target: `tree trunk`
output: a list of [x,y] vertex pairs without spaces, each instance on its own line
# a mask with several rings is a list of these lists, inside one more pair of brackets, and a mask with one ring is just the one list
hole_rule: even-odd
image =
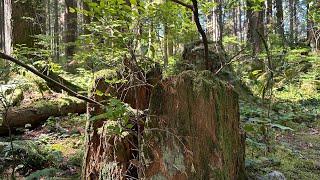
[[[87,128],[85,161],[83,168],[83,179],[136,179],[142,178],[151,179],[211,179],[245,179],[244,164],[244,137],[240,130],[239,123],[239,111],[237,95],[230,87],[215,79],[211,72],[205,71],[198,74],[192,71],[188,71],[175,78],[170,78],[160,83],[152,92],[152,96],[149,108],[150,118],[145,126],[139,126],[140,130],[135,129],[136,134],[130,134],[124,137],[113,134],[105,135],[107,120],[88,122]],[[143,87],[135,92],[129,92],[130,96],[134,95],[136,99],[130,98],[123,100],[134,107],[140,109],[148,108],[149,99]],[[107,91],[112,92],[112,87],[105,83],[105,79],[97,78],[93,93],[97,89],[102,92]],[[89,114],[94,116],[102,113],[104,109],[89,103],[88,110]],[[107,97],[93,95],[97,102]],[[143,101],[138,106],[136,100]]]
[[294,0],[289,0],[289,14],[290,12],[289,19],[289,44],[292,46],[294,43]]
[[166,24],[164,26],[164,32],[163,45],[164,61],[164,66],[167,67],[168,65],[168,57],[169,59],[168,52],[168,28]]
[[297,9],[299,1],[298,0],[294,0],[293,11],[293,39],[295,44],[299,43],[298,42],[298,37],[299,39],[298,34],[299,36],[298,32],[299,20],[298,21]]
[[310,6],[308,0],[306,3],[306,11],[307,27],[307,44],[310,45],[312,40],[312,32],[311,28],[312,28],[310,17],[309,18],[310,12]]
[[4,51],[4,41],[5,43],[4,37],[5,33],[4,35],[4,1],[0,1],[0,50]]
[[75,43],[77,36],[77,13],[72,13],[70,12],[70,8],[76,8],[77,6],[77,2],[74,0],[65,0],[66,5],[65,22],[65,33],[64,42],[66,43],[65,52],[65,57],[66,55],[67,59],[71,59],[75,52]]
[[207,23],[206,27],[207,29],[206,31],[209,39],[215,42],[217,42],[219,38],[219,33],[218,22],[218,18],[216,14],[216,8],[215,6],[212,10],[212,11],[208,17],[207,18]]
[[[134,133],[124,137],[120,137],[115,134],[109,134],[101,133],[101,130],[107,130],[108,120],[92,121],[88,121],[86,128],[87,129],[85,158],[83,167],[82,176],[83,179],[125,179],[131,177],[138,178],[138,170],[136,166],[131,164],[139,160],[138,151],[138,139],[137,135],[141,133],[140,126],[134,117],[134,122],[131,123],[135,125],[133,129]],[[107,72],[103,77],[99,77],[95,80],[95,84],[91,91],[92,93],[92,97],[97,101],[105,101],[109,97],[97,95],[97,91],[103,92],[104,94],[109,93],[136,109],[144,110],[148,108],[151,89],[151,87],[146,84],[151,84],[156,83],[153,78],[159,76],[161,77],[161,73],[148,73],[146,79],[141,76],[142,71],[134,71],[137,76],[132,79],[127,79],[128,83],[112,84],[106,83],[106,80],[114,78],[118,76],[116,72]],[[88,113],[90,117],[98,115],[104,112],[104,109],[94,104],[90,103],[88,105]],[[138,86],[134,86],[137,84],[141,84]]]
[[4,0],[3,3],[3,33],[4,49],[4,53],[9,54],[11,54],[12,50],[12,24],[11,26],[12,18],[12,4],[11,0]]
[[[26,1],[14,1],[13,6],[12,16],[13,40],[13,45],[20,44],[24,44],[28,47],[35,47],[35,39],[36,41],[35,35],[39,35],[43,32],[42,30],[45,25],[45,3],[41,4],[37,4],[38,7],[35,7],[35,2],[31,1],[32,0],[28,0]],[[26,17],[32,18],[32,20],[25,18]]]
[[[272,0],[267,0],[267,8],[266,15],[267,25],[269,25],[270,26],[272,21],[273,6],[273,4]],[[272,27],[268,27],[270,28]]]
[[264,16],[264,3],[262,2],[260,3],[261,9],[262,10],[253,11],[252,7],[253,7],[252,1],[251,0],[247,0],[247,9],[248,29],[248,38],[247,38],[250,44],[252,44],[253,55],[254,54],[255,55],[261,52],[262,50],[262,38],[264,38],[264,22],[263,24]]
[[59,1],[61,0],[54,0],[54,44],[54,60],[55,58],[56,62],[59,62],[60,56],[60,26],[59,19],[60,15],[59,10]]
[[237,10],[238,26],[239,24],[238,29],[238,37],[241,43],[242,42],[244,41],[244,35],[243,30],[244,32],[243,26],[243,22],[242,18],[243,14],[242,9],[243,8],[242,1],[239,1],[238,8],[237,6]]
[[284,31],[283,14],[283,9],[282,0],[276,0],[276,23],[277,21],[276,26],[277,24],[276,30],[280,37],[282,42],[282,45],[284,45],[285,39]]

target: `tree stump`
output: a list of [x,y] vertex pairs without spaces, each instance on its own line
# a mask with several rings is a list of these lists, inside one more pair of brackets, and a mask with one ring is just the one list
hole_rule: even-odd
[[[128,84],[117,84],[124,89],[117,88],[107,83],[105,78],[98,78],[92,92],[99,91],[112,93],[119,98],[123,91],[127,90],[130,97],[122,99],[134,108],[143,110],[149,108],[149,115],[144,124],[136,126],[132,129],[133,133],[123,137],[111,134],[107,135],[102,133],[108,120],[94,121],[88,121],[85,160],[83,168],[83,179],[191,179],[245,179],[244,166],[244,138],[239,126],[239,116],[238,97],[231,86],[218,80],[210,71],[204,71],[197,73],[193,71],[186,71],[176,77],[172,77],[162,81],[152,89],[150,101],[150,86],[138,86],[134,89],[127,88]],[[89,103],[88,111],[91,116],[97,115],[103,112],[102,108]],[[101,102],[107,98],[93,93],[92,97]]]
[[175,78],[167,79],[155,87],[152,93],[150,105],[150,117],[145,126],[144,143],[142,151],[143,156],[142,158],[145,164],[144,175],[148,179],[245,179],[244,164],[244,154],[245,140],[240,128],[238,98],[232,87],[216,79],[210,71],[203,71],[199,73],[192,71],[185,71]]
[[[135,165],[131,164],[138,160],[138,139],[137,134],[130,134],[124,137],[121,137],[117,135],[110,135],[102,133],[106,127],[108,120],[104,119],[105,120],[93,121],[88,121],[87,125],[86,146],[85,158],[83,167],[82,178],[91,180],[102,179],[130,179],[130,177],[138,177],[138,170]],[[127,103],[133,108],[143,110],[148,108],[149,103],[149,99],[151,92],[151,88],[146,81],[147,79],[142,76],[141,73],[132,73],[137,75],[136,77],[126,82],[118,83],[115,84],[107,83],[107,80],[115,78],[120,75],[116,72],[107,72],[108,75],[101,76],[96,78],[94,86],[91,91],[92,93],[91,97],[97,101],[102,102],[106,101],[109,97],[102,95],[103,96],[94,93],[98,91],[104,94],[110,94]],[[91,117],[103,113],[104,109],[94,104],[88,103],[88,113]],[[139,124],[134,124],[133,132],[137,132]]]

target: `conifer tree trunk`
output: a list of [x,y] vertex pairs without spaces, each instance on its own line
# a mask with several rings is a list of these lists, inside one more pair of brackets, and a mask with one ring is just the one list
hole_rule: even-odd
[[45,12],[45,5],[46,7],[45,2],[36,4],[37,3],[32,0],[28,0],[24,1],[13,1],[12,8],[12,30],[13,28],[12,35],[13,45],[20,44],[24,44],[29,47],[34,47],[36,46],[35,42],[36,40],[35,35],[40,35],[38,34],[44,33],[45,21],[46,17]]
[[[212,10],[212,12],[210,14],[207,18],[207,32],[206,30],[209,39],[213,41],[218,42],[220,41],[220,34],[219,19],[219,7],[214,7]],[[218,1],[216,0],[210,0],[216,2]]]
[[253,54],[256,54],[262,51],[262,38],[264,38],[264,11],[265,9],[264,4],[262,1],[260,4],[261,9],[256,11],[253,11],[253,3],[251,0],[247,0],[247,11],[248,27],[248,31],[247,38],[249,42],[252,46]]
[[283,9],[282,0],[276,0],[276,23],[277,21],[276,26],[276,30],[280,37],[282,41],[283,46],[284,45],[285,39],[284,31],[283,16]]
[[12,19],[12,1],[10,0],[2,0],[2,11],[3,15],[2,24],[2,38],[1,38],[3,43],[2,44],[4,52],[5,53],[10,55],[12,50],[12,27],[11,23]]
[[289,44],[292,46],[294,43],[294,0],[289,0]]
[[4,50],[4,41],[5,43],[4,38],[4,2],[2,1],[0,1],[0,48],[3,52]]
[[64,41],[66,44],[65,51],[65,55],[69,60],[74,55],[75,51],[75,43],[77,36],[77,13],[73,12],[75,13],[70,12],[70,8],[75,8],[77,7],[77,3],[76,0],[65,0],[66,5],[65,22],[65,32]]
[[293,37],[294,43],[298,43],[298,30],[299,22],[298,18],[297,11],[299,0],[294,0],[293,9]]
[[54,0],[54,44],[54,59],[58,62],[60,58],[60,30],[59,15],[60,17],[59,8],[59,1],[61,0]]

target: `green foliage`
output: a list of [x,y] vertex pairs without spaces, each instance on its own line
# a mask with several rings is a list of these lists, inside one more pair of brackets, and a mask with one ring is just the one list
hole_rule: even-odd
[[26,180],[36,180],[44,178],[48,178],[52,177],[51,178],[55,176],[58,171],[57,169],[53,168],[48,168],[40,170],[39,170],[33,173],[26,177]]
[[122,136],[127,134],[129,129],[130,131],[133,127],[133,125],[130,121],[130,118],[133,114],[134,113],[127,103],[126,104],[119,100],[115,98],[111,98],[106,108],[105,107],[105,112],[96,116],[91,117],[90,119],[91,121],[108,120],[106,125],[107,131],[108,134],[112,134]]
[[85,150],[81,149],[77,151],[76,152],[76,153],[69,158],[69,160],[68,164],[69,164],[80,167],[82,166],[82,163],[84,155],[84,151]]
[[46,159],[45,155],[41,153],[41,151],[35,142],[29,141],[14,141],[13,144],[13,148],[10,143],[1,143],[2,147],[0,151],[1,157],[0,161],[2,161],[2,168],[0,169],[4,170],[13,162],[20,166],[19,171],[23,172],[29,169],[35,168],[38,169],[42,168],[42,166],[46,163]]

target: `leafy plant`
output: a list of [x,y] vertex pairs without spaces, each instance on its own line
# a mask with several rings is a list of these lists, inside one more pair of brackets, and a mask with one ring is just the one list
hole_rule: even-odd
[[130,118],[133,114],[133,112],[129,105],[124,103],[121,101],[115,98],[111,98],[109,101],[108,105],[105,110],[105,112],[99,115],[90,118],[91,121],[106,120],[108,120],[106,126],[108,130],[108,133],[118,135],[124,135],[124,133],[133,128],[133,124],[130,122]]

